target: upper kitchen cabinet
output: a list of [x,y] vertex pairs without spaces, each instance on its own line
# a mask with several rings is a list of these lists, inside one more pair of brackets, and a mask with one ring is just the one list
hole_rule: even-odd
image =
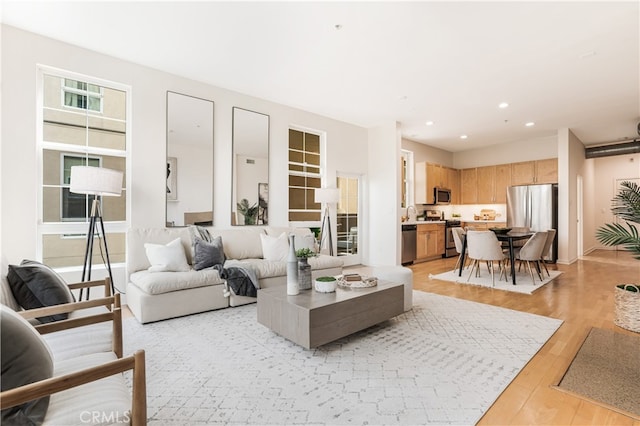
[[480,167],[473,169],[464,169],[461,176],[462,184],[462,204],[502,204],[506,203],[506,196],[507,188],[511,183],[511,164],[503,164],[500,165]]
[[416,204],[429,204],[433,202],[434,187],[451,189],[451,203],[456,204],[460,202],[460,171],[449,167],[442,166],[438,164],[424,162],[420,162],[415,164],[415,200]]
[[447,167],[442,167],[441,174],[446,174],[446,180],[443,179],[443,187],[451,189],[451,204],[460,204],[460,170]]
[[471,168],[469,169],[462,169],[460,172],[461,192],[461,197],[460,202],[463,204],[477,204],[478,195],[477,186],[477,168]]
[[537,184],[548,183],[557,183],[557,158],[549,159],[533,161],[514,163],[511,164],[511,184],[514,185]]
[[558,165],[557,158],[551,158],[553,159],[540,160],[536,161],[536,183],[558,183]]

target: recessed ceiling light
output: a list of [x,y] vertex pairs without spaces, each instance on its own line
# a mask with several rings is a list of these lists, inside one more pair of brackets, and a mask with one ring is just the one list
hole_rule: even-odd
[[509,107],[508,106],[510,105],[506,102],[502,102],[497,106],[502,109]]
[[337,31],[338,30],[342,29],[342,24],[335,24],[334,27]]
[[535,125],[535,123],[533,122],[529,122],[525,123],[526,128],[527,127],[531,127]]
[[426,124],[427,126],[431,126],[435,123],[432,121],[426,121],[425,125]]
[[460,139],[466,139],[469,137],[466,135],[462,135],[461,134]]

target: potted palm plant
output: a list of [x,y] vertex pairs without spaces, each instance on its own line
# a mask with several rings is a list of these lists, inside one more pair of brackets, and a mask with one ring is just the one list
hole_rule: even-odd
[[[624,249],[634,254],[635,258],[640,260],[640,235],[635,224],[640,224],[640,187],[635,183],[624,180],[618,193],[612,201],[612,214],[626,223],[609,223],[599,228],[596,233],[596,238],[603,244],[609,246],[623,245]],[[618,284],[614,290],[615,294],[616,313],[614,321],[617,326],[640,333],[640,287],[636,284]]]
[[244,198],[237,204],[237,208],[240,213],[244,216],[244,225],[255,225],[259,207],[258,208],[257,202],[250,206],[249,201],[245,198]]

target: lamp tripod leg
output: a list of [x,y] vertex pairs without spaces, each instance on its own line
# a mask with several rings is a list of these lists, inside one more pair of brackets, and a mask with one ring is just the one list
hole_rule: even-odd
[[106,264],[110,280],[111,290],[111,294],[114,295],[115,293],[114,283],[112,273],[110,262],[109,254],[107,245],[107,241],[102,217],[98,216],[100,224],[103,240],[105,250]]

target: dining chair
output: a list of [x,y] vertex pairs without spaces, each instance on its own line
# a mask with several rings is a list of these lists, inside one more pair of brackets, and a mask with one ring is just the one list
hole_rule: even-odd
[[547,237],[543,248],[541,254],[540,258],[540,262],[544,268],[547,273],[548,277],[550,277],[550,275],[547,267],[545,263],[544,258],[548,253],[552,245],[556,235],[556,229],[549,229],[547,232]]
[[[455,227],[451,228],[456,250],[459,256],[456,263],[454,267],[454,272],[459,268],[464,269],[465,265],[462,265],[462,253],[463,247],[464,231],[462,227]],[[466,259],[465,262],[466,264]]]
[[520,262],[519,271],[523,261],[526,262],[530,274],[534,285],[535,285],[535,279],[533,274],[532,265],[533,264],[541,281],[543,281],[543,277],[541,273],[540,265],[539,263],[542,255],[542,251],[546,242],[547,236],[547,231],[541,231],[534,233],[532,237],[531,236],[522,247],[516,249],[515,258]]
[[477,277],[479,276],[480,264],[481,261],[486,262],[491,274],[492,282],[492,286],[495,286],[494,271],[494,262],[498,261],[498,266],[500,270],[500,277],[504,274],[506,282],[506,269],[503,263],[505,256],[501,248],[500,243],[493,231],[467,231],[466,235],[467,241],[467,249],[468,257],[473,260],[472,266],[467,281],[469,281],[475,269]]

